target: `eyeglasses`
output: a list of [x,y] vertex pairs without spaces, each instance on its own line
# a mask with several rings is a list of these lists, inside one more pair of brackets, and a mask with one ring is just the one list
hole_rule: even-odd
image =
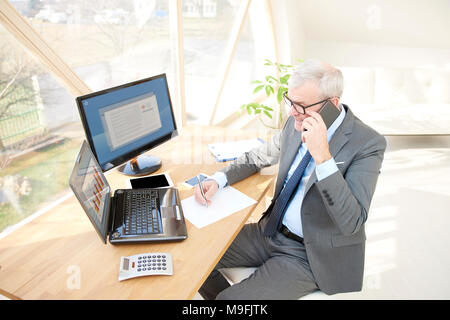
[[305,108],[306,109],[316,105],[320,104],[329,100],[330,98],[325,99],[316,103],[307,106],[303,106],[294,102],[287,97],[287,91],[283,93],[283,97],[284,99],[286,104],[291,107],[295,107],[294,108],[297,112],[301,114],[305,114],[306,112]]

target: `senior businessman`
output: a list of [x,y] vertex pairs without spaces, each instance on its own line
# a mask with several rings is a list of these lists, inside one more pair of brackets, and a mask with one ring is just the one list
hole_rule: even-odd
[[[297,299],[318,289],[327,294],[331,294],[361,290],[363,280],[365,245],[364,225],[367,219],[370,205],[376,186],[386,146],[385,138],[358,119],[347,105],[339,103],[343,90],[343,75],[337,68],[318,60],[310,59],[300,64],[291,75],[285,101],[290,108],[289,117],[280,133],[276,134],[267,144],[246,153],[203,183],[206,198],[208,202],[214,201],[214,194],[227,185],[231,185],[257,172],[264,167],[280,163],[272,202],[259,222],[245,225],[202,286],[199,292],[206,299]],[[248,278],[231,287],[218,270],[230,267],[257,267],[256,271]],[[318,111],[329,100],[339,111],[339,115],[328,129]],[[195,192],[196,200],[202,204],[206,202],[197,186]]]

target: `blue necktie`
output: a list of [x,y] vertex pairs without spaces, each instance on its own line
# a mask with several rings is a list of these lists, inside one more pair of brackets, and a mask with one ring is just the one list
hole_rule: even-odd
[[274,205],[269,215],[267,223],[263,234],[267,237],[272,237],[278,230],[286,209],[288,203],[290,199],[297,187],[311,158],[309,151],[303,156],[303,157],[297,168],[284,187],[275,201]]

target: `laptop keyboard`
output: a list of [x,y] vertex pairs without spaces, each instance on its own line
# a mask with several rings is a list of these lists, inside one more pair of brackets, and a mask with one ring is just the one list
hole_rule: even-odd
[[140,190],[138,191],[134,190],[131,192],[125,194],[125,213],[124,217],[125,235],[131,235],[160,233],[160,220],[158,212],[159,201],[158,192],[154,190]]

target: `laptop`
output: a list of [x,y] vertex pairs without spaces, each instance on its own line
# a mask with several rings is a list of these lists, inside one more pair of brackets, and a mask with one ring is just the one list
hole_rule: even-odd
[[69,180],[70,186],[88,217],[102,240],[106,244],[108,235],[111,244],[162,241],[180,241],[187,238],[186,226],[178,190],[172,187],[137,189],[117,189],[111,197],[111,189],[87,142],[84,140]]

